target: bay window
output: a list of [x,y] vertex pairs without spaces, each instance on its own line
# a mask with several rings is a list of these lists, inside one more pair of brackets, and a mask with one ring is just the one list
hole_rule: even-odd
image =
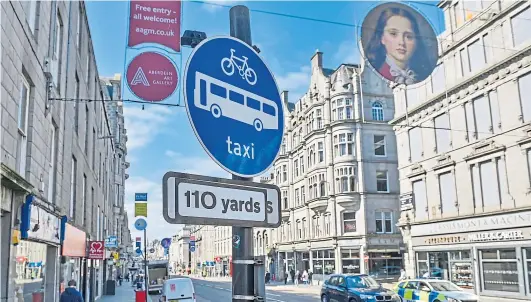
[[337,135],[334,135],[334,154],[336,157],[338,156],[353,155],[354,142],[353,141],[353,134],[351,133],[341,133]]

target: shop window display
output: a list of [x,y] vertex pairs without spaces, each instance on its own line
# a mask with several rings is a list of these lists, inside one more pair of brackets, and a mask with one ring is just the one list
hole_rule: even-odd
[[526,277],[525,275],[528,288],[528,292],[531,291],[531,248],[527,248],[524,252],[526,263],[525,262]]
[[14,278],[15,276],[15,291],[17,297],[23,299],[28,297],[32,297],[34,293],[37,294],[44,288],[45,280],[44,281],[46,266],[46,255],[47,245],[35,242],[26,241],[22,240],[16,248],[16,261]]
[[317,251],[312,251],[313,265],[313,274],[314,272],[313,279],[316,280],[325,280],[328,275],[335,273],[335,261],[334,250],[321,250]]
[[462,251],[438,252],[417,252],[417,276],[422,277],[435,279],[448,280],[463,288],[473,289],[474,287],[473,268],[470,250],[460,250]]
[[402,267],[402,256],[398,253],[369,253],[369,274],[378,280],[385,279],[390,279],[397,280],[399,277],[401,272],[400,271]]
[[519,280],[518,263],[516,257],[516,253],[515,249],[490,249],[488,250],[481,250],[480,253],[481,265],[483,277],[483,289],[493,291],[513,292],[518,293],[519,291]]
[[360,273],[360,265],[359,250],[353,250],[347,249],[341,251],[342,270],[342,274],[343,273],[351,274]]

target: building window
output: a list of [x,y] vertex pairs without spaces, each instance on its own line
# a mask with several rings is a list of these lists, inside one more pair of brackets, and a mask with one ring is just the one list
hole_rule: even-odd
[[352,192],[356,191],[356,170],[353,165],[349,167],[344,167],[336,169],[335,173],[338,180],[339,180],[336,187],[337,187],[337,191],[340,193]]
[[518,293],[520,285],[519,274],[520,276],[518,258],[517,260],[516,251],[513,247],[512,249],[492,249],[480,250],[480,258],[483,275],[482,281],[484,290],[493,291],[512,292]]
[[456,197],[454,177],[452,172],[448,172],[439,175],[439,187],[440,195],[441,213],[453,213],[456,208]]
[[[531,98],[531,73],[528,73],[518,79],[519,92],[520,98],[520,103],[522,108],[523,122],[526,123],[531,121],[531,101],[528,100]],[[531,31],[527,30],[527,31],[531,32]]]
[[386,147],[385,136],[383,135],[375,135],[373,136],[374,142],[374,155],[379,156],[386,156]]
[[341,251],[342,273],[347,274],[359,274],[360,272],[360,259],[359,254],[360,256],[359,250],[349,249],[341,249]]
[[288,209],[289,207],[287,193],[287,191],[282,191],[283,205],[283,209]]
[[76,134],[78,134],[79,122],[79,108],[80,90],[80,81],[78,76],[76,72],[75,77],[75,98],[76,98],[73,103],[74,107],[74,127]]
[[325,230],[325,234],[326,236],[331,235],[331,213],[327,212],[324,216]]
[[333,120],[337,120],[352,119],[352,100],[348,98],[346,99],[340,99],[332,101],[332,118]]
[[315,165],[315,144],[309,147],[308,156],[308,167],[313,167],[311,166]]
[[428,206],[427,201],[425,181],[424,180],[420,180],[412,183],[414,199],[415,200],[414,204],[415,208],[415,220],[424,220],[428,218],[427,213],[428,215]]
[[[485,66],[486,62],[485,51],[482,39],[480,38],[472,42],[468,47],[468,58],[470,61],[469,68],[471,69],[467,70],[472,73],[475,73]],[[467,2],[471,2],[469,1],[464,1]]]
[[300,189],[298,188],[296,189],[295,190],[295,198],[296,206],[299,206],[300,204]]
[[301,222],[302,231],[301,236],[301,238],[305,239],[307,236],[307,231],[306,233],[307,227],[307,222],[306,218],[303,218]]
[[302,229],[302,225],[300,220],[296,220],[297,235],[297,239],[301,239],[303,238],[302,233],[303,232]]
[[444,63],[440,63],[434,70],[432,74],[431,79],[432,92],[433,94],[437,94],[442,92],[445,90],[446,86],[445,67]]
[[475,207],[481,207],[485,208],[494,207],[498,207],[501,203],[501,192],[504,189],[500,183],[500,179],[505,176],[505,165],[498,159],[483,162],[472,166],[472,178],[473,192]]
[[376,182],[377,192],[389,192],[388,183],[388,172],[386,171],[377,171],[376,174]]
[[323,142],[318,142],[318,149],[317,147],[318,153],[318,159],[319,163],[324,162],[324,146]]
[[414,128],[413,128],[408,131],[409,139],[410,158],[411,162],[416,162],[420,160],[421,160],[423,153],[423,144],[421,128],[417,127],[416,127]]
[[82,224],[86,224],[86,204],[87,182],[87,177],[84,173],[83,175],[82,190],[82,206],[81,204],[82,210],[82,214],[81,221],[84,223]]
[[313,235],[316,239],[317,238],[321,237],[320,220],[320,216],[318,215],[314,216],[313,216],[312,220],[313,230]]
[[377,211],[376,213],[375,211],[376,232],[379,233],[393,233],[392,222],[392,212],[383,212]]
[[20,2],[23,4],[26,15],[26,19],[30,28],[30,29],[34,34],[37,24],[37,13],[39,1],[23,1],[25,2]]
[[283,141],[281,147],[281,151],[280,155],[285,155],[286,153],[286,144],[284,140]]
[[28,107],[30,103],[31,87],[28,80],[23,76],[21,80],[20,94],[18,106],[18,115],[17,119],[18,133],[18,146],[17,151],[18,171],[21,176],[25,176],[26,165],[27,147],[28,121]]
[[446,152],[451,148],[450,124],[449,115],[445,113],[435,118],[434,121],[436,141],[436,146],[437,152],[442,153]]
[[49,161],[48,174],[49,172],[48,181],[48,192],[47,196],[48,202],[55,204],[55,197],[56,185],[55,181],[56,177],[57,157],[58,131],[58,127],[52,119],[52,125],[51,129],[49,145],[50,149],[49,156]]
[[338,156],[353,155],[353,146],[354,148],[353,134],[351,133],[342,133],[338,135],[334,135],[334,153],[336,157]]
[[295,177],[298,177],[299,175],[299,166],[298,159],[295,159],[294,162],[293,167],[294,165],[294,171]]
[[384,119],[384,113],[382,104],[380,102],[376,102],[372,104],[372,119],[376,121],[383,121]]
[[81,48],[82,39],[83,21],[83,15],[82,4],[80,3],[78,10],[78,17],[76,31],[76,44],[79,51]]
[[69,211],[70,219],[75,220],[76,210],[76,202],[77,180],[77,162],[76,158],[72,155],[71,174],[70,195],[70,204]]
[[[325,182],[321,182],[319,186],[320,186],[320,196],[323,197],[327,194],[326,193]],[[530,182],[531,184],[531,179]]]
[[300,165],[300,169],[301,175],[305,172],[304,167],[304,157],[302,156],[300,156],[299,161]]
[[321,129],[323,128],[322,117],[322,113],[321,109],[317,109],[316,112],[316,129]]
[[283,176],[282,181],[285,182],[287,181],[287,165],[283,165],[282,170],[283,171],[282,174]]
[[513,46],[519,46],[530,39],[531,39],[531,31],[528,30],[531,28],[531,8],[528,7],[524,10],[515,16],[511,18],[510,23],[511,21],[511,26],[513,34]]
[[355,232],[356,232],[356,213],[354,212],[344,212],[343,214],[342,212],[343,225],[343,229],[344,233]]

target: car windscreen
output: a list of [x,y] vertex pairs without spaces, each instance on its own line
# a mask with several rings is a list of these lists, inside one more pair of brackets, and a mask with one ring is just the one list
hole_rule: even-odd
[[346,278],[347,282],[347,287],[350,288],[379,288],[380,286],[378,282],[371,277],[367,276],[350,276]]
[[431,281],[430,284],[436,292],[437,291],[462,291],[460,290],[462,289],[457,286],[450,282],[436,281]]

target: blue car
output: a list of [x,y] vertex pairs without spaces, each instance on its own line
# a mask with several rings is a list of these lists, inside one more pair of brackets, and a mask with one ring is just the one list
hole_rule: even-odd
[[326,281],[325,281],[321,290],[321,301],[324,302],[380,302],[401,302],[400,297],[395,293],[382,287],[378,282],[368,275],[362,274],[334,274]]

